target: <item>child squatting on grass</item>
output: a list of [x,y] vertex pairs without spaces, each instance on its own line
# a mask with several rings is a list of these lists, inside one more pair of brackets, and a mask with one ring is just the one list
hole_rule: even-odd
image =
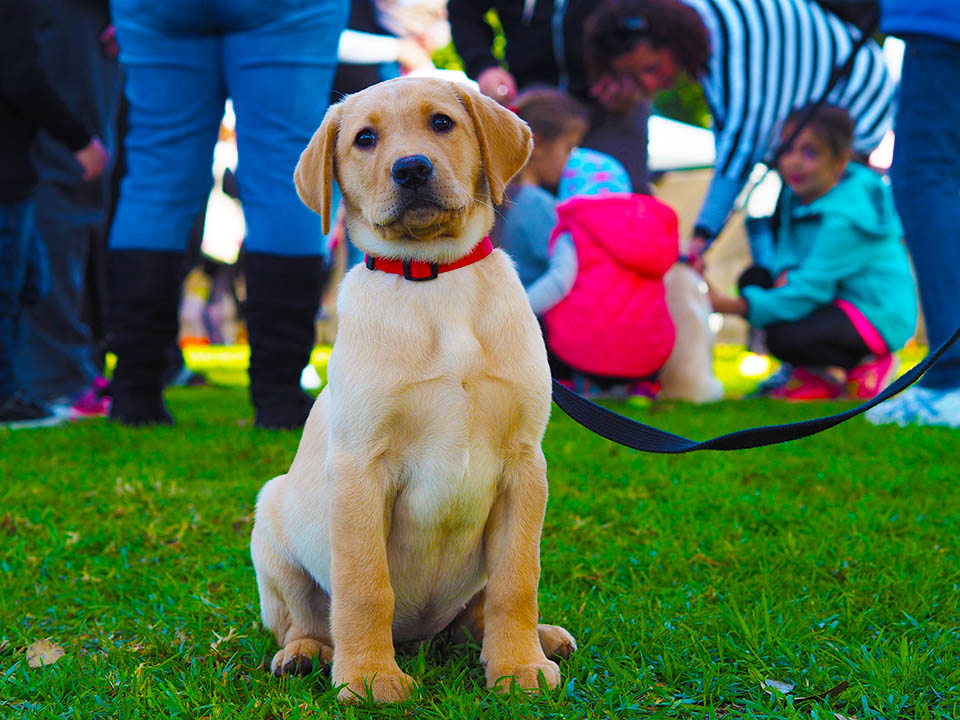
[[534,134],[534,147],[529,161],[508,188],[502,217],[494,229],[494,239],[513,259],[533,310],[539,318],[565,296],[573,286],[577,273],[577,256],[570,234],[560,235],[550,249],[550,236],[557,223],[556,198],[545,188],[556,189],[572,149],[581,141],[588,125],[587,114],[580,104],[571,97],[557,90],[544,88],[526,91],[516,98],[516,113],[529,124]]
[[[768,395],[791,400],[833,399],[845,395],[860,400],[872,398],[891,381],[898,367],[893,352],[903,347],[914,331],[917,319],[917,294],[906,251],[901,241],[902,231],[888,183],[875,171],[851,160],[853,124],[845,110],[830,105],[819,107],[781,156],[777,168],[786,186],[781,200],[772,267],[751,266],[739,278],[740,297],[731,297],[711,288],[710,297],[716,312],[744,315],[753,326],[765,328],[769,353],[795,367],[787,383],[771,391]],[[795,111],[786,122],[781,141],[785,141],[809,109]]]
[[[514,259],[532,305],[543,325],[552,376],[584,395],[655,397],[659,387],[655,377],[674,347],[674,328],[666,303],[663,275],[676,260],[678,249],[677,218],[670,208],[649,196],[632,194],[628,174],[610,157],[597,153],[571,163],[571,155],[587,127],[587,115],[577,101],[554,89],[534,89],[521,94],[516,100],[517,112],[532,127],[535,145],[530,160],[508,194],[514,205],[507,208],[500,231],[500,244]],[[555,190],[562,184],[577,193],[559,205],[546,189]]]

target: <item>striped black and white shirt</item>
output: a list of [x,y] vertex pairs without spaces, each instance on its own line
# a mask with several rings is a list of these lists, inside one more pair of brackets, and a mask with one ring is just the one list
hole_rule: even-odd
[[[698,12],[708,31],[712,48],[708,70],[700,79],[713,117],[716,140],[716,170],[696,224],[711,237],[720,231],[755,163],[770,160],[789,112],[822,98],[834,68],[845,63],[861,31],[837,18],[811,0],[681,0]],[[894,85],[889,75],[879,46],[871,40],[859,51],[849,76],[839,79],[826,102],[848,109],[855,124],[854,151],[867,153],[876,147],[892,124]]]

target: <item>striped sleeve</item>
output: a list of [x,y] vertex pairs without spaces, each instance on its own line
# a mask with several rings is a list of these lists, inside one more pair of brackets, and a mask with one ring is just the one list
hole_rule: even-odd
[[[711,237],[720,231],[755,164],[771,157],[785,120],[791,111],[819,99],[826,92],[833,69],[845,62],[859,33],[810,0],[683,0],[700,14],[711,38],[711,58],[707,72],[701,78],[705,96],[713,114],[716,143],[715,173],[696,224],[699,230]],[[868,151],[877,145],[890,126],[893,88],[877,44],[871,41],[859,53],[851,73],[839,81],[827,100],[850,109],[856,125],[855,150]]]

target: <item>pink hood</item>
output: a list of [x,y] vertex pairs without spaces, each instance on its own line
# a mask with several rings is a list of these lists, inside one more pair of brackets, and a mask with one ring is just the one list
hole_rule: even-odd
[[678,258],[678,231],[676,215],[670,207],[650,196],[619,193],[599,196],[581,196],[570,199],[557,207],[559,222],[553,233],[551,243],[560,233],[570,232],[577,250],[578,264],[577,278],[571,293],[545,315],[548,342],[553,352],[576,369],[592,374],[629,378],[645,377],[658,371],[671,352],[674,341],[674,328],[666,303],[663,276]]

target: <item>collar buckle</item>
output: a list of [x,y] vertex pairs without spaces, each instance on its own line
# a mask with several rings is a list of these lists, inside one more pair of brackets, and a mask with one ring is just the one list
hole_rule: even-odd
[[429,281],[437,278],[439,274],[439,264],[435,263],[429,263],[430,275],[419,277],[412,274],[412,260],[403,260],[402,263],[403,273],[403,277],[408,280],[415,281]]

